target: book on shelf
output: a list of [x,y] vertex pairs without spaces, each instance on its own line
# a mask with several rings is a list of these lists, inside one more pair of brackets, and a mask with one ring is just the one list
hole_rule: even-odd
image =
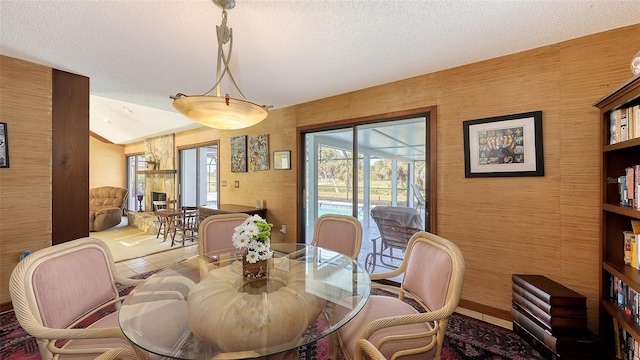
[[635,207],[635,182],[636,184],[635,178],[636,176],[634,167],[630,166],[625,169],[626,177],[627,185],[626,183],[627,193],[627,206]]
[[613,144],[631,139],[640,137],[640,105],[635,105],[630,107],[613,110],[609,113],[609,132],[610,136],[609,140],[609,144]]
[[619,109],[615,111],[619,114],[615,115],[618,117],[619,115],[620,123],[620,141],[624,141],[629,140],[629,134],[628,113],[627,108],[622,108],[624,109]]
[[634,207],[636,210],[640,210],[640,164],[633,166],[633,171],[635,178],[633,185],[633,189],[635,201],[634,202]]
[[586,297],[542,275],[512,274],[512,283],[517,285],[551,306],[557,306],[586,308]]
[[623,232],[623,260],[625,265],[627,265],[631,266],[632,261],[631,256],[631,238],[627,237],[625,232]]
[[626,175],[623,175],[619,177],[618,181],[619,187],[620,201],[620,205],[623,206],[628,206],[628,195],[627,180]]
[[622,345],[620,339],[620,326],[615,318],[612,318],[613,324],[614,338],[615,356],[618,360],[623,358]]
[[632,230],[633,233],[637,235],[638,234],[640,234],[640,220],[631,220]]
[[617,134],[618,125],[616,117],[616,112],[612,110],[609,114],[609,129],[610,135],[609,144],[613,145],[613,144],[617,143],[619,138]]
[[640,138],[640,105],[634,105],[632,109],[633,119],[634,129],[634,133],[633,138]]
[[624,260],[625,264],[635,268],[639,270],[638,257],[638,249],[636,235],[631,231],[623,231],[624,243]]
[[592,334],[576,336],[555,336],[548,331],[541,327],[528,317],[525,313],[518,311],[515,307],[511,307],[511,314],[514,324],[514,329],[516,323],[526,330],[532,335],[539,340],[554,353],[562,355],[567,354],[585,353],[598,351],[598,344]]

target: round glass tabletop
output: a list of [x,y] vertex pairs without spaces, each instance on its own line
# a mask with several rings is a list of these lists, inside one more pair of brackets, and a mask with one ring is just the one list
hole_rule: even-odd
[[256,358],[290,351],[323,338],[344,325],[362,309],[370,294],[370,279],[363,267],[354,259],[333,251],[312,245],[272,243],[273,257],[264,264],[264,277],[245,277],[246,268],[252,265],[245,261],[238,249],[229,249],[194,257],[170,266],[151,276],[133,290],[123,303],[119,313],[120,326],[126,337],[137,346],[154,354],[181,359],[210,359],[214,358],[235,359]]

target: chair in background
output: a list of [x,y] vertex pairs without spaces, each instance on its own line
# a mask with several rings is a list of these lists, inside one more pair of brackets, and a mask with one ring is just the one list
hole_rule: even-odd
[[326,214],[319,217],[316,221],[314,231],[314,235],[311,244],[332,250],[357,259],[359,253],[361,248],[363,231],[362,226],[359,220],[353,216],[334,214]]
[[200,222],[198,233],[199,234],[198,251],[200,255],[213,251],[224,249],[233,248],[232,236],[235,228],[243,223],[249,216],[248,214],[240,213],[233,213],[231,214],[222,214],[209,216]]
[[89,194],[89,231],[101,231],[115,226],[121,223],[124,207],[129,189],[109,186],[104,186],[90,189]]
[[[152,200],[153,212],[176,211],[177,200]],[[162,233],[164,240],[170,235],[169,231],[168,222],[170,219],[169,217],[157,215],[157,239]]]
[[416,198],[417,202],[415,206],[416,209],[420,211],[420,209],[426,210],[426,201],[424,197],[423,197],[417,184],[413,183],[414,184],[411,184],[414,195]]
[[[171,247],[173,247],[175,243],[180,243],[184,246],[186,241],[195,241],[198,237],[198,226],[199,212],[198,207],[192,206],[182,206],[182,215],[175,220],[175,223],[172,228],[171,237],[172,238]],[[175,235],[179,235],[180,236],[177,240]]]
[[[378,263],[379,258],[381,266],[391,269],[397,268],[397,265],[402,261],[404,253],[411,237],[417,232],[424,230],[422,226],[422,220],[418,210],[410,207],[386,206],[377,206],[371,210],[371,216],[377,226],[380,236],[372,239],[372,252],[365,257],[365,268],[369,273],[373,273]],[[380,239],[380,246],[376,243]]]
[[[51,360],[55,355],[80,354],[73,359],[93,359],[113,348],[125,348],[136,351],[126,339],[118,326],[118,310],[124,298],[119,295],[116,283],[127,285],[137,285],[144,281],[126,278],[118,273],[108,246],[100,240],[88,236],[36,251],[26,257],[18,263],[12,272],[9,285],[12,302],[16,317],[22,327],[36,339],[43,360]],[[97,312],[115,305],[116,310],[83,328],[72,329],[79,323],[85,322]],[[60,345],[58,340],[70,340]]]
[[[415,359],[440,359],[448,318],[455,310],[458,305],[463,285],[465,270],[465,262],[461,251],[453,242],[427,232],[419,232],[413,235],[408,245],[406,255],[400,266],[392,272],[371,275],[372,287],[390,291],[389,295],[372,295],[362,310],[349,322],[336,332],[345,359],[353,359],[358,340],[365,339],[376,347],[386,360],[399,357],[404,360]],[[400,286],[379,284],[376,280],[390,279],[403,274],[404,276]],[[423,309],[419,311],[403,299],[413,299]],[[350,311],[339,306],[335,309],[338,317],[342,312]]]

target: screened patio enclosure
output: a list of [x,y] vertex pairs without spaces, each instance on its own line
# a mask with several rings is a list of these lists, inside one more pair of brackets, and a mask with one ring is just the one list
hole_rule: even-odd
[[306,155],[304,174],[305,178],[303,197],[305,241],[310,242],[313,236],[314,224],[319,216],[330,213],[351,215],[356,217],[361,221],[364,233],[361,257],[372,251],[371,239],[379,237],[379,231],[371,215],[371,210],[378,206],[387,206],[413,208],[418,210],[422,224],[422,229],[429,230],[429,173],[426,117],[414,118],[351,126],[343,128],[309,132],[304,135]]

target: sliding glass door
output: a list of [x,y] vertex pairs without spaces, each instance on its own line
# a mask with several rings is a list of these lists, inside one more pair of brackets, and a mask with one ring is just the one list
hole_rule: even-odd
[[183,148],[179,149],[179,202],[180,206],[217,206],[218,202],[218,142],[191,148]]
[[145,195],[145,183],[144,174],[138,174],[138,171],[146,170],[146,159],[144,154],[127,156],[127,182],[128,194],[126,202],[127,209],[130,211],[136,211],[140,210],[145,211],[144,206],[144,202],[137,201],[137,195]]
[[[380,251],[380,243],[373,249],[372,239],[380,239],[380,229],[371,215],[373,209],[387,207],[409,214],[414,218],[412,224],[422,230],[430,231],[429,199],[430,179],[428,168],[429,150],[427,133],[428,115],[364,124],[357,124],[331,129],[321,129],[305,132],[303,138],[306,157],[301,170],[304,175],[302,213],[304,241],[308,243],[312,240],[315,221],[323,214],[343,214],[357,217],[363,225],[363,244],[359,259],[364,263],[367,254]],[[401,248],[394,256],[401,260],[403,253]],[[383,272],[383,268],[378,265],[374,272]],[[386,261],[393,266],[399,261]]]

